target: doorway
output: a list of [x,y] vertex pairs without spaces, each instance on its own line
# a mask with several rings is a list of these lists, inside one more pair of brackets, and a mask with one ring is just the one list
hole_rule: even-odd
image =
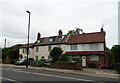
[[82,66],[85,67],[86,67],[86,56],[82,56]]

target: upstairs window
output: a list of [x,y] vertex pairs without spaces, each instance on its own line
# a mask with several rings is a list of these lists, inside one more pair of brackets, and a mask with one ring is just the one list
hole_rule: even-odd
[[58,41],[62,41],[62,37],[60,37],[59,36]]
[[53,39],[51,38],[48,40],[51,42],[53,42]]
[[93,50],[99,50],[99,44],[97,43],[93,43],[91,44],[90,45],[90,49]]
[[23,48],[23,53],[25,53],[25,50]]
[[51,45],[48,45],[48,50],[50,53],[51,49]]
[[37,43],[40,43],[40,40],[37,40]]
[[72,44],[74,45],[70,45],[70,50],[77,50],[77,44]]
[[[26,53],[27,55],[27,48],[25,49],[23,49],[23,54]],[[28,51],[28,54],[30,54],[30,48]]]
[[36,47],[36,52],[39,52],[39,47]]

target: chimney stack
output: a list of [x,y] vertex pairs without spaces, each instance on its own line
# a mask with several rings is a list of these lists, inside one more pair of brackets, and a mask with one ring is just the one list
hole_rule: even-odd
[[101,32],[105,31],[103,30],[105,29],[101,28]]
[[63,30],[59,30],[59,35],[62,35],[63,32],[61,31]]
[[40,40],[41,36],[42,35],[38,32],[37,36],[37,40]]

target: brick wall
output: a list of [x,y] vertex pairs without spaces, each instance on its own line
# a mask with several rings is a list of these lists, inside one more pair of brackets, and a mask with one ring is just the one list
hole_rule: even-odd
[[86,62],[87,60],[86,64],[88,68],[90,63],[95,63],[95,67],[98,68],[99,64],[104,64],[104,56],[99,56],[99,57],[98,61],[92,61],[90,60],[90,56],[86,56]]

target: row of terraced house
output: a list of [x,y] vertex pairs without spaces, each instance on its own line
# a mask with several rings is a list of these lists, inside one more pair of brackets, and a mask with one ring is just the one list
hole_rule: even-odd
[[[64,52],[64,53],[68,54],[68,56],[69,58],[74,57],[82,57],[82,66],[84,67],[88,67],[89,62],[90,63],[94,63],[98,66],[100,64],[105,64],[109,65],[111,61],[110,62],[111,58],[111,55],[105,51],[106,45],[106,40],[105,38],[106,34],[102,27],[99,32],[87,33],[78,34],[74,35],[66,34],[68,35],[63,35],[62,29],[58,31],[58,35],[54,36],[45,37],[41,37],[41,34],[39,33],[37,34],[37,38],[35,42],[36,43],[30,43],[29,48],[30,46],[29,51],[29,55],[27,56],[35,59],[35,60],[38,59],[42,58],[49,59],[49,53],[53,48],[54,47],[61,47]],[[25,58],[27,55],[27,44],[22,44],[19,50],[19,58]]]

